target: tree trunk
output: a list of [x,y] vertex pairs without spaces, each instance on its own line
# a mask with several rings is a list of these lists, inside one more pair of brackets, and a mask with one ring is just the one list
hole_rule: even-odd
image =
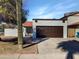
[[17,19],[18,31],[18,43],[19,49],[22,49],[23,47],[23,37],[22,24],[22,19],[21,21],[22,17],[22,0],[16,0],[16,9]]

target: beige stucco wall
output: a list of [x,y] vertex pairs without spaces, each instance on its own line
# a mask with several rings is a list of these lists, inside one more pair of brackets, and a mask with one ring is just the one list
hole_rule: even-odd
[[79,16],[69,16],[68,19],[68,25],[70,25],[75,24],[79,22]]
[[36,23],[34,19],[33,21],[33,38],[36,38],[36,26],[63,26],[63,35],[64,37],[62,38],[67,38],[67,22],[66,20],[64,24],[63,21],[59,20],[37,20],[37,21]]

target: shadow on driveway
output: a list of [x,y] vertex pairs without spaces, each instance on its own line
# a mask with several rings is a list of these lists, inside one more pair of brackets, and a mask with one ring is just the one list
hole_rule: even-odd
[[62,48],[62,51],[67,51],[68,53],[66,59],[74,59],[74,55],[75,53],[79,53],[79,41],[73,40],[69,40],[71,41],[64,41],[59,43],[57,47],[58,48]]

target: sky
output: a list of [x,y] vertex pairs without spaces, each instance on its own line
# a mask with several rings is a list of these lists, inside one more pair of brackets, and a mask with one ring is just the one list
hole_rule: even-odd
[[28,16],[27,17],[28,21],[32,21],[32,19],[38,18],[41,19],[39,18],[44,19],[51,19],[55,18],[58,19],[64,16],[64,12],[65,13],[77,11],[79,11],[79,0],[23,0],[23,8],[24,10],[28,10],[29,12],[28,11]]

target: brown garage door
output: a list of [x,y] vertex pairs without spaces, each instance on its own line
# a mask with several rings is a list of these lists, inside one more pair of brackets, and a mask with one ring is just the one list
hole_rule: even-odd
[[36,29],[36,37],[39,38],[49,37],[58,38],[62,38],[63,36],[63,26],[37,26]]

